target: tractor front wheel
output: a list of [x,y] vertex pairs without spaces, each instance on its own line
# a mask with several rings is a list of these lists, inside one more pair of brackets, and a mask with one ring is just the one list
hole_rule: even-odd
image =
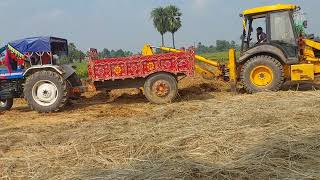
[[284,72],[282,64],[276,59],[270,56],[260,55],[262,56],[256,56],[252,58],[243,65],[241,72],[241,81],[245,89],[248,93],[253,93],[265,91],[279,91],[284,81]]
[[64,80],[62,76],[55,72],[49,71],[40,71],[33,74],[27,78],[25,85],[24,92],[24,96],[28,104],[31,109],[42,113],[55,112],[60,111],[66,104],[68,100],[68,86],[66,80]]
[[13,105],[13,99],[7,99],[5,100],[0,100],[0,111],[6,111],[11,109]]
[[176,97],[178,94],[178,87],[176,78],[172,75],[167,73],[160,73],[152,75],[151,75],[146,81],[144,85],[144,93],[147,99],[151,102],[157,104],[163,104],[172,102]]

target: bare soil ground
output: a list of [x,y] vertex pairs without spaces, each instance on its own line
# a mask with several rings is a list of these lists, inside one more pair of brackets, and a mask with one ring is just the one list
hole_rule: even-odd
[[178,102],[166,105],[151,105],[138,90],[119,90],[111,92],[110,97],[103,93],[86,93],[84,99],[74,102],[63,112],[51,114],[40,114],[30,111],[23,100],[17,100],[15,106],[11,112],[0,113],[0,178],[5,179],[214,179],[320,179],[320,92],[312,89],[304,91],[286,91],[275,93],[262,93],[251,95],[241,94],[237,95],[227,92],[228,86],[223,83],[202,80],[198,78],[182,80]]

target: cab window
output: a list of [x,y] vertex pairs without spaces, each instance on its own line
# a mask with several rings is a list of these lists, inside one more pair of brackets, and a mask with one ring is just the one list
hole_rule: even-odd
[[283,43],[294,44],[296,43],[291,21],[289,12],[281,12],[277,13],[274,13],[270,14],[270,19],[271,37],[271,41],[278,41]]

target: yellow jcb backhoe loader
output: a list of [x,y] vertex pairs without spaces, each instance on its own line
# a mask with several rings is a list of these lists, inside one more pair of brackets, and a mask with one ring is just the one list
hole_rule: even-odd
[[[259,7],[246,10],[241,13],[243,24],[242,40],[240,58],[236,60],[234,48],[229,50],[229,64],[224,66],[220,64],[217,60],[209,60],[196,54],[195,59],[216,67],[216,71],[212,72],[197,65],[196,71],[208,76],[221,77],[228,76],[228,79],[235,88],[236,83],[241,83],[248,93],[252,93],[264,91],[278,91],[285,81],[313,81],[315,77],[320,75],[320,43],[311,36],[307,36],[300,30],[306,28],[308,22],[303,20],[304,18],[299,6],[288,4],[279,4],[275,5]],[[252,38],[253,30],[264,21],[267,38],[263,43],[258,43]],[[142,54],[147,55],[153,54],[152,47],[147,44],[143,49]],[[159,47],[162,51],[176,52],[180,52],[180,50],[164,47]]]

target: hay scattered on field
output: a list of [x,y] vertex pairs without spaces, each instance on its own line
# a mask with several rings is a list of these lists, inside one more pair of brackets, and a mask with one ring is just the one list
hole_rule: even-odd
[[[90,107],[89,115],[79,110],[53,115],[49,115],[56,119],[70,116],[77,119],[53,124],[46,120],[46,115],[36,115],[31,112],[25,112],[25,118],[42,118],[43,123],[25,124],[6,124],[6,120],[0,123],[0,177],[7,179],[18,178],[41,179],[166,179],[182,178],[187,179],[231,179],[235,178],[252,179],[286,178],[291,179],[320,178],[320,116],[319,112],[320,104],[320,92],[293,92],[263,93],[252,95],[224,96],[222,100],[218,98],[219,93],[213,92],[203,93],[213,97],[204,99],[195,97],[189,97],[182,95],[183,100],[177,103],[161,106],[152,105],[145,102],[134,104],[121,104],[121,99],[108,106],[114,109],[103,109],[99,106]],[[116,115],[111,113],[118,107],[125,109]],[[196,92],[190,94],[197,96]]]

